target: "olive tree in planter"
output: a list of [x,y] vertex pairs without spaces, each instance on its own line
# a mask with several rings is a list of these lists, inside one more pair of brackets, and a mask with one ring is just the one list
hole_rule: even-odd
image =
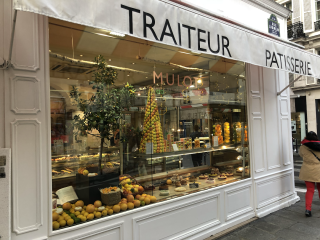
[[[95,58],[96,68],[94,72],[94,80],[90,81],[89,84],[93,90],[93,95],[88,99],[83,99],[77,87],[73,86],[70,92],[70,96],[73,102],[82,113],[74,116],[72,125],[74,134],[76,136],[84,136],[90,134],[96,137],[100,138],[100,151],[99,158],[98,173],[102,174],[101,164],[102,158],[103,146],[105,139],[110,140],[113,136],[113,132],[121,127],[120,124],[120,120],[123,116],[123,111],[129,108],[135,96],[135,91],[132,85],[127,83],[124,87],[115,87],[114,83],[117,79],[117,71],[112,68],[108,67],[103,56],[100,55]],[[93,134],[92,130],[97,130],[99,134]]]

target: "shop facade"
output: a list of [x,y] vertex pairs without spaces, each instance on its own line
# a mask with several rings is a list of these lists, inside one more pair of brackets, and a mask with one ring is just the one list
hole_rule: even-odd
[[[287,10],[276,3],[226,2],[220,6],[218,11],[204,1],[198,1],[199,6],[179,1],[111,1],[90,5],[85,1],[78,4],[34,1],[2,2],[0,8],[5,20],[0,23],[4,36],[0,51],[2,57],[8,61],[13,20],[17,16],[13,40],[12,65],[1,71],[0,86],[2,90],[0,126],[3,134],[0,139],[0,155],[6,156],[5,177],[0,179],[1,186],[6,192],[1,208],[7,217],[2,225],[5,239],[202,239],[256,216],[261,217],[294,203],[300,199],[294,190],[291,131],[290,94],[288,88],[281,92],[289,83],[288,72],[318,76],[317,70],[313,68],[320,59],[285,41]],[[99,190],[111,191],[108,187],[119,187],[124,201],[118,207],[108,206]],[[271,12],[278,18],[280,38],[269,35],[257,23],[268,22]],[[233,3],[240,9],[256,11],[257,20],[250,27],[250,20],[233,13],[227,5]],[[88,218],[88,205],[102,200],[106,210],[113,209],[112,213],[98,214],[99,203],[95,206],[93,219]],[[57,204],[63,207],[71,222],[64,227],[55,217]],[[86,207],[77,211],[63,204],[68,201],[74,203],[81,199]],[[298,65],[291,65],[279,55],[290,56]],[[129,190],[134,195],[133,208],[129,210],[130,196]],[[73,191],[65,193],[69,186],[74,190],[76,197],[72,198]],[[218,14],[224,8],[227,16]],[[139,200],[137,195],[141,196],[150,200]],[[127,177],[130,183],[124,183]],[[13,7],[18,11],[10,11]]]

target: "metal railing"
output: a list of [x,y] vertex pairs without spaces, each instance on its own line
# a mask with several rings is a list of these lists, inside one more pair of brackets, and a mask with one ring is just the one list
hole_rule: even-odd
[[305,34],[303,30],[303,23],[299,21],[299,22],[294,23],[290,25],[288,25],[287,30],[288,35],[288,39],[296,39],[301,37],[305,37]]
[[320,30],[320,20],[316,20],[318,21],[314,22],[315,27],[315,31],[316,31]]

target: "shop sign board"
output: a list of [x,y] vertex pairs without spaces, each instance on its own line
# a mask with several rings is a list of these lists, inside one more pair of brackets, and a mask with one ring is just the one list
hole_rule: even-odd
[[280,24],[278,22],[276,15],[272,14],[271,14],[270,18],[268,20],[268,31],[269,33],[277,36],[280,37]]
[[32,12],[83,25],[106,30],[118,36],[128,35],[149,41],[161,43],[200,54],[205,53],[254,64],[259,66],[282,70],[296,74],[320,78],[320,57],[290,44],[216,18],[167,0],[152,1],[148,0],[106,0],[102,1],[56,0],[13,0],[13,9]]

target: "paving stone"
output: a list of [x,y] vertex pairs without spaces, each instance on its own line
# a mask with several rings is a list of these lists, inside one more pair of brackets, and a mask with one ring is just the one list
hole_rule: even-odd
[[314,227],[319,229],[320,232],[320,218],[310,217],[306,217],[305,221],[302,222],[310,227]]
[[290,229],[294,231],[301,232],[299,233],[304,233],[309,235],[313,235],[315,237],[313,238],[320,237],[320,230],[319,228],[311,227],[310,226],[303,223],[298,223],[294,225],[289,228]]
[[273,214],[290,220],[292,220],[293,219],[299,221],[297,222],[301,222],[305,221],[305,219],[306,217],[304,212],[297,212],[286,210],[282,211],[278,211]]
[[279,231],[276,234],[278,238],[281,238],[293,240],[315,240],[315,236],[313,235],[302,233],[295,231],[287,229],[283,229]]
[[[258,240],[256,239],[263,240],[274,240],[276,237],[273,235],[263,230],[252,227],[245,227],[237,232],[237,236],[242,240]],[[234,232],[233,234],[235,234]]]
[[233,234],[228,235],[230,234],[227,235],[217,239],[218,240],[240,240],[239,237]]
[[281,229],[279,226],[269,223],[265,221],[260,221],[255,224],[254,223],[254,227],[268,232],[271,233],[275,233]]
[[296,219],[289,219],[272,214],[263,218],[263,220],[269,223],[276,225],[281,228],[287,228],[293,225],[299,221]]

